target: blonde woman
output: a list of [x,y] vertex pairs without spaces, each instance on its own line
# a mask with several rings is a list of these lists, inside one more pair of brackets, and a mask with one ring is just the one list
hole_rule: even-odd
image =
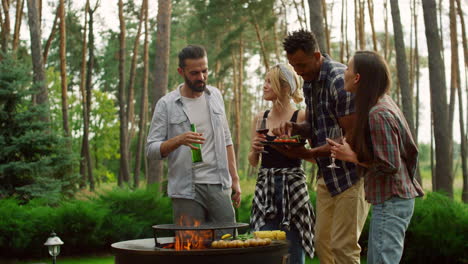
[[291,66],[284,64],[278,64],[270,69],[266,75],[263,90],[263,99],[273,103],[271,109],[258,113],[253,120],[251,150],[248,157],[251,166],[257,166],[260,162],[260,167],[256,184],[251,216],[251,225],[254,230],[285,230],[290,244],[290,264],[304,264],[304,251],[312,258],[314,253],[313,240],[314,214],[309,198],[304,171],[301,169],[301,159],[290,159],[269,145],[262,145],[262,141],[272,141],[276,137],[269,133],[261,134],[256,132],[257,119],[266,118],[266,128],[279,127],[281,122],[288,121],[302,123],[305,119],[305,110],[298,110],[292,102],[299,103],[303,100],[300,90],[302,82]]

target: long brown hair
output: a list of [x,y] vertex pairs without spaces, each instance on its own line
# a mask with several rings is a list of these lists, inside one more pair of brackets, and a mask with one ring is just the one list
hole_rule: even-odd
[[354,73],[360,75],[360,77],[356,91],[355,98],[355,106],[357,118],[357,122],[352,133],[352,146],[358,157],[358,161],[372,161],[374,157],[370,140],[369,117],[369,110],[378,102],[379,98],[388,92],[391,84],[391,79],[389,69],[387,64],[381,55],[373,51],[357,51],[353,58]]

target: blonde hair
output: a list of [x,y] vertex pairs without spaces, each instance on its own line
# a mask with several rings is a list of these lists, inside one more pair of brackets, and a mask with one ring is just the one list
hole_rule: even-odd
[[[294,101],[296,104],[302,102],[303,98],[301,90],[302,84],[302,79],[297,75],[292,67],[288,64],[278,64],[269,69],[269,73],[270,81],[273,92],[277,95],[278,99],[277,100],[279,103],[279,98],[282,98],[286,96]],[[296,88],[292,93],[291,90],[292,90],[291,85],[288,81],[286,76],[283,70],[289,71],[293,78],[292,79]]]

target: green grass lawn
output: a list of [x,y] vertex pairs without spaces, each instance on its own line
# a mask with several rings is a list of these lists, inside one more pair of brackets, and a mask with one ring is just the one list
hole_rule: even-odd
[[[76,257],[62,257],[58,256],[57,259],[57,264],[113,264],[114,262],[114,257],[112,256],[98,256]],[[49,259],[36,259],[24,261],[3,262],[0,259],[0,263],[5,264],[42,264],[42,263],[46,264],[52,263],[52,258],[47,258]]]

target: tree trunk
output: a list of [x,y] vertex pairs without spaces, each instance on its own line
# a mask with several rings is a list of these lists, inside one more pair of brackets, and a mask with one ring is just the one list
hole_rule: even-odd
[[[456,20],[455,5],[454,0],[450,0],[449,3],[450,32],[451,54],[451,72],[450,89],[449,112],[449,123],[448,132],[453,138],[453,125],[455,105],[456,94],[457,88],[456,89],[457,84],[458,56],[458,50],[453,50],[454,47],[458,47],[457,42],[456,24]],[[450,153],[453,157],[453,148]]]
[[[281,55],[280,49],[278,44],[279,42],[278,34],[277,29],[277,20],[275,20],[273,26],[273,33],[274,47],[276,58],[276,59],[278,62],[281,61]],[[274,9],[272,12],[274,17],[279,17],[279,14],[275,14]]]
[[81,189],[85,188],[86,184],[87,174],[87,167],[91,165],[89,162],[88,158],[90,158],[89,153],[89,142],[88,138],[89,128],[89,121],[87,103],[86,97],[87,97],[85,88],[86,76],[86,66],[87,40],[86,36],[87,32],[87,20],[89,9],[89,0],[87,0],[85,7],[85,18],[83,32],[82,50],[81,57],[80,82],[80,88],[82,104],[83,128],[83,134],[80,159],[80,172],[81,176],[80,187]]
[[414,55],[413,40],[413,36],[416,37],[416,34],[413,34],[414,30],[413,31],[415,21],[414,20],[414,14],[415,6],[412,4],[416,1],[414,0],[410,0],[410,12],[411,16],[410,29],[410,34],[409,55],[409,86],[412,92],[414,91],[414,63]]
[[[1,10],[0,11],[0,30],[4,29],[3,28],[3,18]],[[1,36],[1,30],[0,32],[0,38]],[[1,44],[1,39],[0,42]]]
[[467,140],[465,134],[465,127],[463,116],[464,115],[463,108],[463,103],[462,98],[463,98],[460,85],[457,87],[458,89],[459,115],[460,128],[461,140],[461,147],[460,151],[462,167],[463,183],[462,196],[462,200],[464,203],[468,203],[468,172],[467,155],[468,151],[467,147]]
[[[443,29],[442,28],[443,21],[442,20],[442,15],[443,11],[442,0],[439,0],[438,13],[439,25],[440,27],[438,28],[440,37],[440,47],[444,47]],[[443,51],[441,55],[442,56],[442,60],[445,61],[445,55]],[[444,73],[445,75],[445,71],[444,69]]]
[[119,55],[119,89],[118,93],[119,107],[120,131],[120,163],[119,186],[122,186],[122,181],[128,184],[130,177],[129,168],[127,139],[128,133],[128,124],[126,112],[125,78],[126,49],[126,29],[124,17],[123,12],[123,1],[119,0],[118,4],[119,8],[120,35],[119,40],[120,40]]
[[341,16],[340,31],[340,35],[341,39],[340,44],[340,62],[343,63],[344,63],[344,46],[345,38],[344,29],[345,31],[344,24],[344,20],[345,4],[345,0],[342,0],[341,3]]
[[35,97],[36,103],[40,105],[44,105],[46,113],[41,116],[41,120],[42,120],[48,123],[50,119],[49,114],[49,105],[48,92],[46,82],[46,78],[42,55],[41,52],[42,48],[41,41],[41,33],[40,24],[38,13],[37,1],[33,0],[27,0],[28,10],[28,22],[30,30],[31,48],[31,55],[33,67],[33,81],[34,85],[38,88],[38,92]]
[[358,0],[359,6],[359,45],[361,50],[365,50],[366,48],[366,39],[364,26],[365,16],[365,0]]
[[262,56],[265,68],[265,72],[268,72],[269,68],[268,56],[265,47],[261,34],[258,23],[257,24],[256,18],[253,18],[254,22],[253,22],[256,33],[256,35],[260,45]]
[[[458,86],[459,90],[458,92],[459,102],[460,128],[461,134],[461,148],[462,168],[463,180],[462,201],[468,204],[468,173],[466,173],[467,161],[468,152],[467,139],[466,131],[465,131],[463,123],[463,117],[462,115],[463,111],[461,91],[461,85]],[[457,2],[457,10],[460,21],[462,34],[462,40],[464,56],[465,68],[465,74],[466,72],[466,67],[468,67],[468,51],[466,34],[465,27],[464,18],[461,5],[460,0],[456,0]],[[468,86],[465,85],[466,89],[468,90]],[[467,93],[467,99],[468,99],[468,91]],[[465,83],[466,81],[466,75],[465,77]],[[467,101],[467,107],[468,105],[468,100]]]
[[[436,179],[435,164],[434,142],[434,120],[433,113],[431,110],[431,133],[430,152],[430,159],[431,173],[432,191],[436,190],[437,183]],[[431,105],[432,107],[432,102]]]
[[67,84],[66,59],[66,32],[65,17],[65,13],[64,0],[60,0],[59,3],[60,28],[60,45],[59,49],[60,57],[60,65],[61,87],[62,115],[64,134],[66,138],[70,136],[69,124],[68,119]]
[[98,0],[95,6],[93,9],[89,8],[89,1],[87,1],[88,5],[89,23],[89,28],[88,37],[89,41],[88,46],[88,57],[86,77],[86,109],[82,109],[86,112],[86,121],[87,127],[84,127],[84,130],[88,132],[84,137],[83,144],[86,149],[85,150],[87,168],[88,174],[87,172],[91,191],[94,191],[95,187],[95,181],[92,168],[92,163],[89,145],[89,127],[91,109],[92,91],[92,75],[94,68],[94,29],[94,11],[98,8],[99,2]]
[[19,44],[20,30],[22,22],[23,11],[24,5],[24,0],[17,0],[16,9],[15,25],[14,32],[12,48],[13,52],[16,52],[17,49]]
[[[154,103],[152,109],[154,110],[156,104],[159,99],[166,94],[168,83],[168,70],[169,64],[170,42],[170,30],[171,22],[172,4],[170,0],[158,0],[157,29],[155,64],[155,70],[154,74],[155,78],[153,94],[154,94]],[[163,161],[148,161],[149,168],[147,180],[148,184],[157,183],[161,184],[163,180]]]
[[133,54],[131,64],[129,80],[128,88],[127,93],[128,103],[127,118],[129,126],[128,133],[127,143],[128,149],[128,157],[131,157],[131,142],[135,132],[135,122],[134,99],[134,90],[136,74],[137,63],[139,44],[141,34],[141,30],[144,17],[144,8],[142,3],[140,14],[139,22],[136,36],[135,37],[133,49]]
[[240,156],[241,136],[241,128],[242,102],[243,80],[243,73],[244,63],[243,65],[244,57],[243,59],[244,51],[244,47],[243,36],[241,32],[240,36],[239,45],[238,78],[238,83],[237,81],[238,87],[237,92],[238,94],[236,100],[236,120],[235,124],[236,130],[235,128],[236,133],[234,150],[236,155],[236,164],[240,164],[239,161]]
[[409,86],[408,69],[404,40],[404,37],[400,17],[400,13],[398,4],[398,0],[390,0],[392,17],[394,32],[394,38],[396,54],[397,66],[397,72],[400,88],[402,101],[403,111],[411,130],[413,135],[415,134],[414,125],[413,102],[413,93],[411,87]]
[[456,0],[457,2],[457,11],[459,16],[461,28],[463,48],[464,53],[464,57],[465,67],[468,67],[468,46],[466,34],[464,18],[462,9],[461,5],[460,0]]
[[304,21],[305,17],[304,18],[299,14],[301,13],[300,10],[299,6],[296,0],[292,0],[292,1],[294,5],[298,16],[298,20],[300,28],[306,28],[305,23]]
[[143,150],[147,119],[148,97],[147,99],[148,88],[149,66],[149,51],[148,46],[149,42],[148,15],[148,0],[143,0],[142,7],[142,21],[144,18],[144,36],[143,59],[144,69],[142,90],[141,92],[139,122],[138,139],[134,171],[134,188],[138,188],[139,184],[139,180],[141,167],[141,157],[143,153]]
[[354,0],[354,10],[355,34],[355,50],[359,50],[359,33],[360,35],[359,28],[360,23],[359,21],[360,17],[359,16],[359,6],[358,1],[361,1],[359,0]]
[[350,57],[350,48],[348,34],[348,3],[349,2],[345,1],[345,30],[344,28],[345,32],[346,47],[346,61],[349,61]]
[[377,41],[375,29],[374,22],[374,9],[373,0],[368,0],[368,8],[370,21],[372,33],[372,39],[373,43],[374,51],[377,51]]
[[388,23],[388,0],[384,0],[384,32],[385,30],[384,37],[384,57],[386,61],[389,61],[389,42]]
[[57,25],[60,11],[59,13],[59,10],[60,6],[59,6],[56,11],[56,13],[51,30],[50,34],[46,42],[43,53],[43,58],[45,64],[47,61],[49,51],[53,40],[57,31]]
[[425,28],[428,51],[431,98],[431,109],[433,114],[434,120],[438,120],[434,124],[436,155],[436,191],[445,191],[449,197],[453,197],[453,180],[451,168],[452,161],[450,157],[451,145],[451,135],[447,134],[447,128],[449,127],[448,118],[447,100],[445,78],[442,70],[443,62],[441,55],[440,37],[438,32],[436,6],[435,0],[422,0],[423,8]]
[[325,52],[327,50],[325,37],[324,30],[322,12],[322,4],[321,0],[308,0],[309,5],[310,25],[311,30],[315,35],[317,39],[319,47],[321,52]]
[[[416,67],[415,72],[416,94],[416,108],[415,106],[416,111],[415,115],[416,119],[415,124],[415,136],[416,142],[418,142],[419,124],[419,116],[420,98],[420,94],[419,81],[420,71],[419,50],[417,34],[418,30],[418,23],[417,25],[418,18],[416,10],[416,4],[415,0],[413,0],[414,2],[413,6],[414,10],[414,21],[415,43],[414,59],[415,69]],[[420,167],[418,162],[418,165],[416,177],[421,186],[423,187],[423,182],[421,176]]]
[[323,15],[324,29],[326,45],[326,50],[327,54],[330,54],[330,27],[328,23],[327,14],[327,5],[325,1],[326,0],[322,0],[322,11]]
[[[450,28],[451,50],[451,86],[455,88],[458,94],[459,117],[460,133],[461,137],[460,154],[461,158],[462,170],[463,179],[468,179],[468,172],[466,156],[466,143],[464,123],[463,103],[463,99],[461,87],[461,82],[459,64],[458,44],[457,37],[458,37],[457,30],[457,22],[456,13],[455,0],[450,0],[450,9],[449,13],[450,19]],[[465,203],[468,198],[468,192],[467,194],[464,189],[462,193],[462,198]]]
[[7,52],[10,41],[10,15],[9,17],[10,1],[8,0],[2,0],[2,4],[4,16],[3,26],[2,28],[1,47],[2,51],[5,53]]

